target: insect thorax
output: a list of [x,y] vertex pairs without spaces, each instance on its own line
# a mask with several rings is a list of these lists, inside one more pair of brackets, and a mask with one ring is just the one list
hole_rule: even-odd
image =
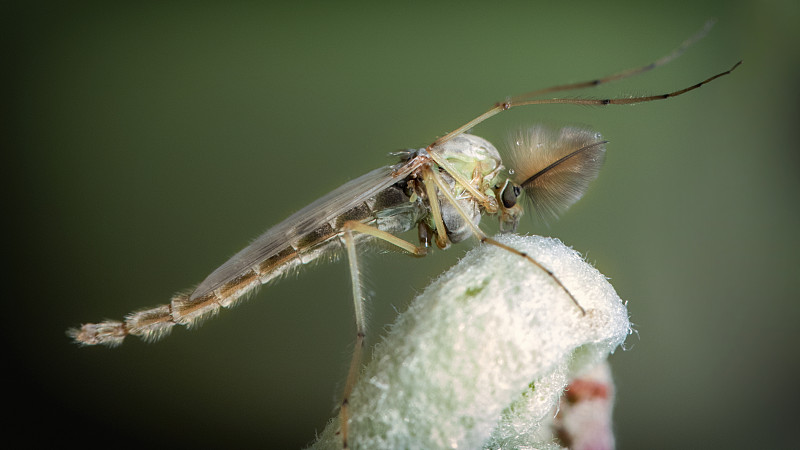
[[[484,205],[450,175],[454,171],[477,190],[485,195],[489,201],[494,201],[493,187],[498,181],[499,175],[502,169],[502,162],[498,151],[491,143],[480,137],[467,134],[463,134],[453,138],[434,150],[439,158],[444,159],[448,166],[441,173],[444,182],[449,185],[461,208],[470,218],[474,224],[478,225],[484,212]],[[439,193],[439,201],[443,220],[447,229],[447,235],[451,242],[455,243],[468,238],[473,234],[470,227],[465,222],[452,203]]]

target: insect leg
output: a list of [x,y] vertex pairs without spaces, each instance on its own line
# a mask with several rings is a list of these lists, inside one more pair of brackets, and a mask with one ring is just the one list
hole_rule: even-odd
[[427,251],[424,247],[418,247],[392,234],[357,221],[347,221],[343,226],[343,236],[348,258],[353,294],[356,328],[356,342],[347,377],[341,403],[339,415],[343,448],[348,448],[349,399],[358,377],[366,335],[366,317],[364,309],[365,298],[362,285],[354,234],[359,233],[366,234],[390,243],[416,256],[424,256]]
[[705,36],[715,21],[707,21],[701,30],[691,37],[670,53],[647,65],[625,70],[611,75],[582,82],[554,86],[511,97],[505,101],[499,102],[485,112],[458,128],[439,138],[427,147],[429,151],[454,137],[463,133],[482,122],[499,113],[513,107],[538,104],[573,104],[590,105],[629,104],[665,99],[685,93],[733,71],[742,62],[740,61],[730,69],[693,86],[667,94],[617,99],[585,99],[577,98],[537,99],[534,98],[548,93],[565,91],[593,87],[634,76],[657,68],[670,62],[684,53],[686,49]]
[[432,172],[430,166],[425,166],[422,170],[423,182],[431,211],[431,215],[434,221],[436,236],[436,243],[439,248],[444,249],[449,245],[449,240],[446,234],[446,230],[437,196],[434,183],[427,181],[433,176],[429,174]]
[[404,250],[416,256],[425,256],[427,251],[424,247],[419,247],[411,243],[392,234],[361,222],[355,221],[348,221],[342,227],[347,231],[356,232],[369,235],[387,242]]
[[683,42],[670,53],[648,64],[641,66],[624,70],[613,74],[587,81],[553,86],[537,90],[524,94],[516,96],[517,99],[532,98],[549,93],[580,89],[594,87],[611,82],[620,80],[641,74],[665,65],[680,56],[692,45],[704,37],[714,25],[715,20],[707,20],[702,29],[701,29]]
[[[472,221],[460,206],[447,185],[442,180],[438,173],[432,170],[422,170],[423,180],[426,184],[435,184],[439,190],[455,208],[458,213],[470,227],[473,233],[482,243],[486,243],[503,249],[512,253],[519,255],[535,265],[542,270],[561,287],[580,310],[584,316],[586,311],[572,294],[554,274],[553,272],[527,254],[497,241],[489,237],[476,225]],[[438,202],[435,196],[429,198],[430,203]]]
[[444,169],[466,190],[490,213],[495,213],[497,210],[497,205],[490,200],[488,196],[479,190],[471,183],[467,179],[461,175],[459,171],[445,158],[440,157],[434,148],[429,153],[430,157],[438,165]]

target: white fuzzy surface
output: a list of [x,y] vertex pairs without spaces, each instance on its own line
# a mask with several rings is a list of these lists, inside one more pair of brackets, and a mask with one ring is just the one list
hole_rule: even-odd
[[[627,310],[606,278],[574,251],[556,239],[533,236],[504,235],[497,240],[527,253],[553,271],[586,310],[585,317],[555,281],[522,257],[489,245],[480,245],[428,287],[397,320],[359,379],[351,398],[350,448],[558,448],[549,429],[561,394],[570,379],[603,360],[621,344],[630,332]],[[342,448],[337,416],[320,435],[313,448]]]

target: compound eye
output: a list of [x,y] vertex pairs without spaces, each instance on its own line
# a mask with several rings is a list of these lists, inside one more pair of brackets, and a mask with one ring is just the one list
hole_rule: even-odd
[[507,209],[511,208],[515,206],[517,202],[517,200],[521,194],[521,187],[518,185],[508,180],[501,193],[501,199],[504,207]]

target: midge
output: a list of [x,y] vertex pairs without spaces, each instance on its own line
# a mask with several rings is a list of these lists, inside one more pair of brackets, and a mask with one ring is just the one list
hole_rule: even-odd
[[[518,255],[545,272],[581,314],[586,312],[558,277],[530,256],[493,240],[478,227],[483,214],[498,216],[501,232],[514,232],[523,212],[520,199],[524,194],[539,215],[554,216],[578,200],[598,173],[604,159],[606,142],[597,131],[568,127],[554,132],[536,126],[512,138],[509,170],[505,167],[496,148],[484,139],[465,132],[487,119],[513,107],[542,104],[619,105],[661,100],[684,94],[731,72],[740,64],[689,87],[660,95],[599,99],[565,98],[539,98],[545,94],[595,86],[639,74],[668,63],[705,34],[712,24],[708,22],[703,29],[668,55],[650,64],[589,81],[556,86],[509,98],[423,148],[401,152],[397,164],[376,169],[341,186],[268,230],[206,277],[196,288],[175,295],[168,304],[131,313],[123,320],[85,324],[67,333],[80,344],[117,346],[129,335],[139,336],[149,342],[167,336],[175,324],[193,326],[214,315],[223,307],[230,307],[261,285],[332,252],[346,252],[351,275],[357,338],[339,413],[343,446],[347,448],[348,400],[358,374],[365,334],[364,294],[362,290],[358,251],[368,241],[382,241],[417,256],[425,255],[433,244],[442,249],[473,236],[485,244],[497,246]],[[420,246],[396,236],[417,227]]]

